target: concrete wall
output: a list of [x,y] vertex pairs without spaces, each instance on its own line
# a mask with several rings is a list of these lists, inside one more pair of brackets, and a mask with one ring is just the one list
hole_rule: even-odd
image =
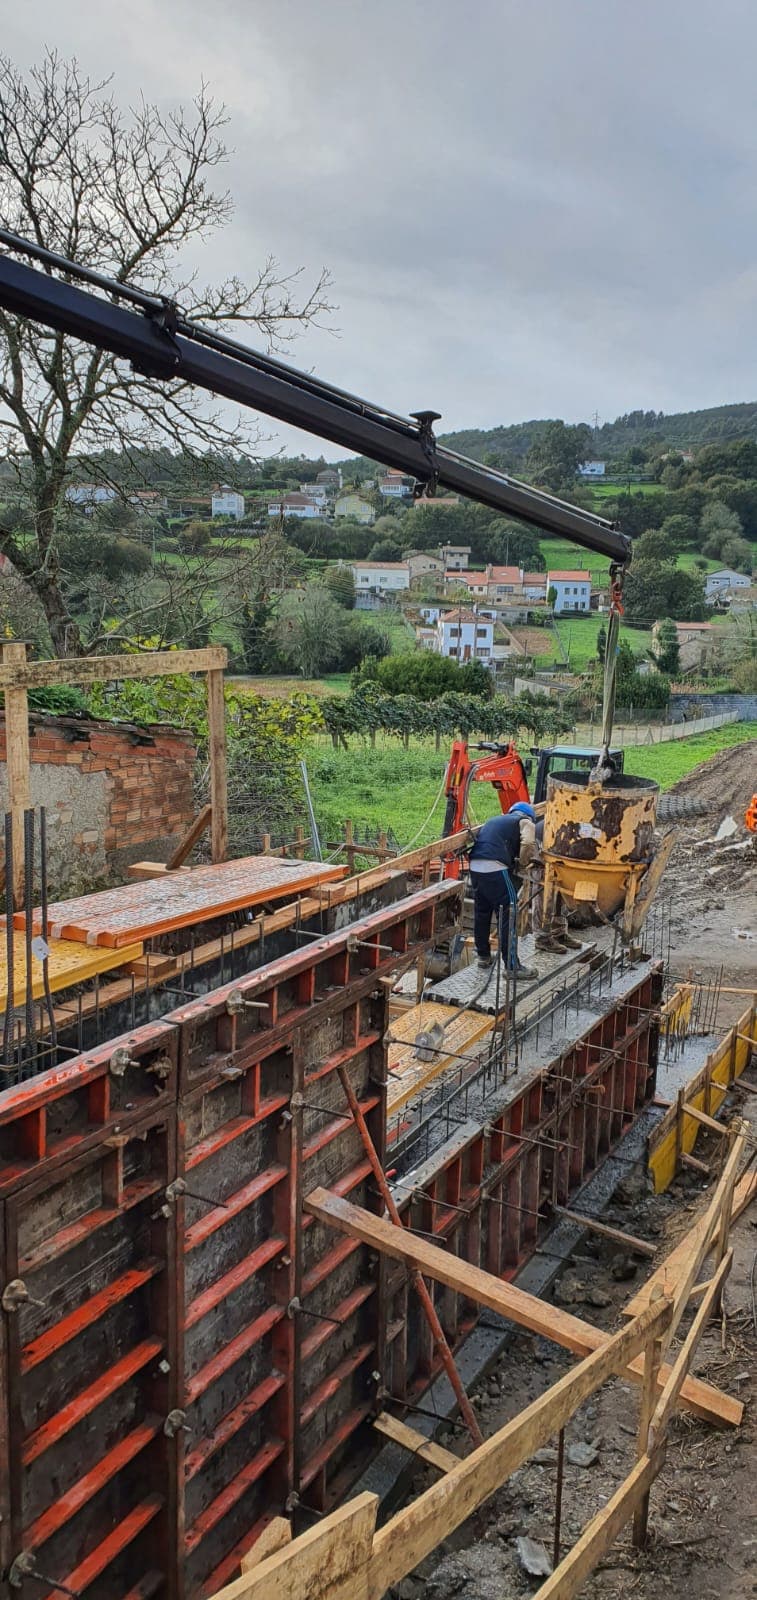
[[[122,877],[129,863],[140,858],[166,859],[193,818],[193,787],[194,743],[189,733],[162,726],[143,729],[131,725],[36,714],[30,715],[31,798],[34,806],[46,806],[48,829],[48,868],[50,891],[53,896],[85,891]],[[5,812],[8,802],[4,717],[0,719],[0,806]]]
[[757,694],[719,693],[710,694],[682,692],[671,694],[669,704],[670,719],[675,722],[703,716],[714,715],[731,712],[738,712],[743,721],[757,720]]

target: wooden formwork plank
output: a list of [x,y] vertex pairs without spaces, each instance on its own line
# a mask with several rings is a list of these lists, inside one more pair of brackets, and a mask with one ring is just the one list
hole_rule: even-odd
[[[305,1209],[320,1220],[397,1260],[417,1267],[425,1274],[521,1326],[583,1356],[604,1347],[610,1338],[607,1334],[557,1307],[548,1305],[535,1297],[450,1254],[405,1229],[398,1229],[384,1219],[374,1217],[325,1189],[310,1193],[305,1202]],[[709,1385],[688,1379],[682,1391],[682,1398],[687,1408],[707,1420],[737,1426],[743,1414],[743,1405]],[[626,1374],[638,1383],[643,1375],[643,1364],[637,1361],[629,1365]],[[662,1367],[661,1384],[666,1380],[669,1369]]]
[[290,1544],[264,1560],[250,1573],[244,1574],[215,1595],[213,1600],[306,1600],[363,1600],[367,1595],[368,1572],[379,1501],[377,1496],[365,1493],[354,1498]]
[[609,1377],[626,1372],[628,1365],[665,1326],[671,1312],[670,1302],[662,1301],[634,1323],[612,1337],[510,1421],[381,1528],[374,1539],[370,1590],[371,1600],[379,1600],[389,1586],[397,1583],[483,1504],[541,1446],[565,1425],[576,1411]]
[[[390,1023],[389,1067],[392,1077],[388,1091],[388,1111],[390,1115],[399,1110],[450,1067],[458,1067],[465,1052],[490,1034],[494,1024],[494,1017],[437,1002],[426,1001],[409,1009]],[[438,1046],[424,1051],[415,1044],[420,1033],[435,1028],[445,1030]]]
[[382,1412],[375,1419],[374,1426],[377,1431],[415,1456],[444,1473],[448,1472],[459,1464],[459,1458],[434,1441],[429,1439],[390,1414]]

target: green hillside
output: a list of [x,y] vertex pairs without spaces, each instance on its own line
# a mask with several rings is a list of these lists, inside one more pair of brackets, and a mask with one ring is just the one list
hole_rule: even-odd
[[[695,411],[667,414],[651,410],[630,412],[600,426],[594,433],[595,449],[598,457],[612,460],[621,456],[634,446],[664,443],[672,447],[693,448],[709,443],[718,443],[757,437],[757,401],[723,405]],[[462,453],[497,466],[514,469],[523,464],[529,450],[545,430],[548,418],[488,429],[466,429],[440,436],[441,442]]]

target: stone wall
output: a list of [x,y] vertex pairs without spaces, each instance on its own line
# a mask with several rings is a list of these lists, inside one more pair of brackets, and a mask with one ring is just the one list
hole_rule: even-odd
[[[124,878],[127,865],[140,858],[166,860],[192,819],[195,747],[190,733],[161,725],[141,729],[135,725],[31,713],[30,722],[31,798],[34,806],[46,806],[48,830],[48,868],[51,896],[78,893]],[[4,718],[0,718],[0,808],[5,812],[8,802]]]

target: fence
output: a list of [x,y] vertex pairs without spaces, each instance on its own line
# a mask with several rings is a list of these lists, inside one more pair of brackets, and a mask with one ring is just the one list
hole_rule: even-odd
[[[463,1460],[454,1457],[390,1418],[379,1417],[376,1424],[415,1455],[424,1446],[426,1460],[442,1477],[377,1531],[378,1497],[363,1493],[317,1526],[254,1566],[254,1547],[245,1573],[215,1596],[215,1600],[265,1600],[274,1593],[301,1600],[378,1600],[430,1555],[553,1436],[558,1439],[552,1572],[536,1593],[536,1600],[571,1600],[629,1520],[633,1520],[633,1542],[638,1547],[645,1545],[650,1488],[665,1462],[668,1430],[707,1322],[719,1302],[733,1258],[728,1241],[736,1179],[746,1143],[747,1125],[738,1123],[732,1128],[730,1153],[707,1210],[679,1259],[674,1287],[668,1296],[653,1282],[647,1302],[620,1332],[611,1337],[595,1330],[595,1344],[574,1369]],[[565,1426],[582,1404],[612,1377],[632,1377],[642,1388],[634,1458],[621,1484],[563,1557],[561,1523]],[[411,1262],[431,1278],[494,1308],[518,1291],[387,1221],[320,1191],[305,1203],[310,1213],[385,1254]],[[672,1364],[663,1360],[693,1298],[699,1299],[699,1307]],[[715,1260],[709,1279],[698,1282],[706,1257],[714,1252]],[[542,1308],[556,1323],[577,1321],[552,1308]]]
[[[736,711],[691,720],[679,723],[656,724],[650,721],[635,722],[632,726],[616,724],[613,733],[613,746],[618,747],[629,747],[666,742],[712,731],[742,720],[740,713]],[[598,723],[590,722],[574,726],[573,735],[577,742],[594,745],[599,737],[600,727]],[[622,707],[617,713],[622,716]]]

